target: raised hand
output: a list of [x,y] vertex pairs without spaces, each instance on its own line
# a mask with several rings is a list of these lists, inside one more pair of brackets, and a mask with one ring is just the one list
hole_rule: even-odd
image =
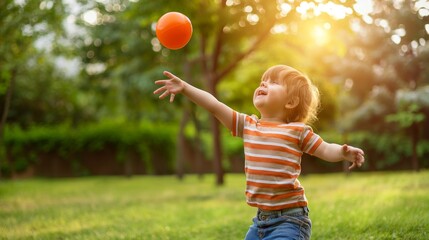
[[163,99],[169,95],[170,95],[170,102],[173,102],[176,94],[178,94],[182,92],[185,86],[182,80],[168,71],[164,71],[163,73],[165,76],[169,78],[169,79],[155,81],[155,84],[162,85],[163,85],[152,93],[156,94],[160,94],[159,99]]

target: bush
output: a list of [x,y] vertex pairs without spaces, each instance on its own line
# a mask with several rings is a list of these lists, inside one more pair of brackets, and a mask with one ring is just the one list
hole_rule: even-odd
[[[366,164],[364,165],[364,169],[374,170],[399,169],[411,169],[412,146],[411,141],[408,137],[398,133],[379,133],[375,134],[372,132],[355,132],[348,134],[346,138],[340,134],[333,132],[322,133],[324,140],[330,142],[343,143],[343,142],[363,149],[365,153]],[[427,167],[429,164],[428,160],[429,156],[429,141],[422,139],[418,143],[417,148],[417,152],[420,163],[420,167]]]
[[[100,123],[85,125],[74,128],[67,125],[49,126],[34,126],[29,129],[25,130],[15,126],[9,126],[5,129],[4,144],[6,150],[7,162],[2,161],[1,169],[4,174],[9,175],[13,172],[22,172],[32,165],[40,162],[42,154],[52,154],[60,158],[61,160],[68,161],[71,166],[76,166],[76,159],[84,153],[101,151],[105,149],[110,149],[114,151],[116,162],[124,164],[134,154],[142,161],[144,166],[148,173],[153,173],[155,164],[162,164],[165,169],[162,173],[172,172],[175,147],[175,138],[178,127],[162,124],[156,124],[147,122],[137,123],[129,123],[122,121],[105,121]],[[103,161],[103,159],[97,159],[97,161]]]

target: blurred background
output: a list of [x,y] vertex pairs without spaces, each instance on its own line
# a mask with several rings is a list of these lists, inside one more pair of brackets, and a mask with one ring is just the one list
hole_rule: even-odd
[[[180,178],[189,173],[200,174],[216,173],[216,184],[223,185],[225,172],[243,172],[244,163],[242,141],[235,138],[206,112],[179,96],[173,104],[159,100],[152,92],[157,88],[153,81],[164,78],[161,71],[168,70],[192,84],[208,91],[236,110],[249,114],[257,114],[252,104],[253,91],[258,86],[262,73],[272,65],[285,64],[295,67],[308,75],[321,90],[322,106],[318,121],[312,126],[325,140],[359,146],[366,151],[366,162],[360,171],[403,170],[419,171],[429,166],[429,0],[394,0],[390,1],[368,0],[321,0],[305,1],[283,0],[199,0],[185,1],[163,0],[98,0],[94,1],[72,0],[1,0],[0,5],[0,178],[49,177],[69,177],[99,175],[176,174]],[[171,11],[178,11],[188,16],[192,22],[194,32],[191,40],[185,48],[173,51],[161,46],[155,34],[156,23],[160,16]],[[306,156],[303,160],[303,174],[344,171],[343,163],[332,164]]]

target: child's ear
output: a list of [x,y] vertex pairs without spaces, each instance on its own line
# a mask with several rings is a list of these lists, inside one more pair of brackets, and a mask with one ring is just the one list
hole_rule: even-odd
[[289,99],[288,99],[285,106],[286,109],[292,109],[296,107],[299,103],[299,97],[293,97]]

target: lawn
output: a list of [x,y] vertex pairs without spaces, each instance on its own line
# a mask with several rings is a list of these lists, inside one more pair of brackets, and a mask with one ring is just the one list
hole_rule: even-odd
[[[170,176],[148,176],[128,178],[118,177],[90,177],[70,179],[37,179],[0,182],[0,239],[223,239],[243,239],[255,210],[245,204],[243,189],[245,180],[242,174],[230,174],[225,177],[226,185],[221,187],[214,186],[214,177],[207,175],[201,181],[195,176],[188,176],[181,182]],[[301,181],[306,188],[311,210],[310,215],[313,222],[312,239],[429,239],[429,170],[418,173],[406,172],[351,173],[348,177],[342,174],[312,175],[302,176]]]

